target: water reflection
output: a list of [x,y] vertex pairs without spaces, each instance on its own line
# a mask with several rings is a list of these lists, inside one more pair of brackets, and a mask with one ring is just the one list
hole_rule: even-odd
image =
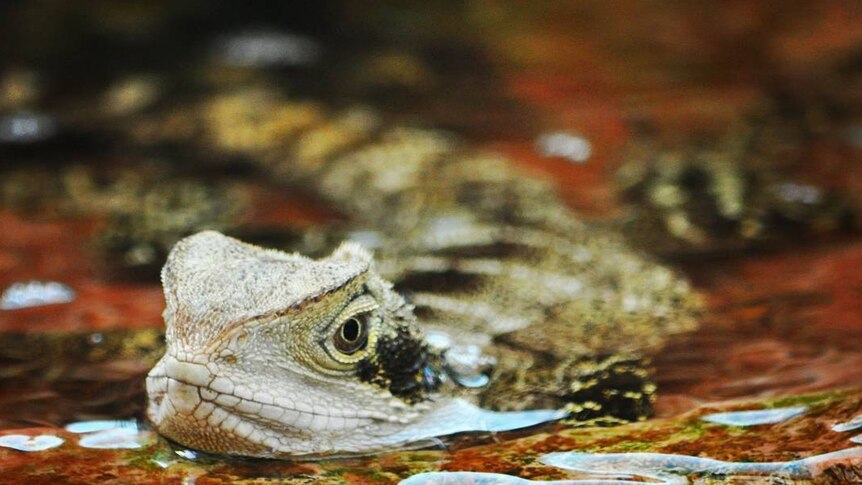
[[669,485],[681,485],[690,483],[689,476],[765,476],[795,479],[814,479],[824,476],[831,466],[839,464],[858,466],[862,465],[862,446],[787,462],[729,462],[707,458],[679,455],[655,453],[620,453],[594,454],[574,452],[558,452],[547,454],[540,458],[541,463],[573,471],[629,481],[616,483],[633,483],[650,480]]
[[153,435],[151,431],[141,429],[136,421],[108,420],[97,420],[72,423],[64,427],[68,431],[85,435],[78,442],[79,446],[86,448],[101,449],[138,449],[151,441]]
[[96,432],[119,428],[127,428],[137,430],[139,425],[134,421],[130,420],[93,420],[91,421],[86,421],[70,423],[65,426],[66,431],[78,434]]
[[728,412],[716,413],[704,416],[702,419],[705,421],[730,426],[738,426],[742,427],[769,424],[775,424],[785,421],[802,414],[807,410],[807,406],[796,406],[794,407],[776,408],[772,409]]
[[57,129],[57,124],[54,118],[47,115],[27,112],[23,112],[11,115],[0,118],[0,142],[7,143],[24,144],[33,143],[45,140],[53,136]]
[[628,481],[608,480],[578,480],[544,481],[531,480],[502,474],[478,472],[430,472],[415,475],[398,483],[402,485],[526,485],[545,484],[562,485],[566,484],[581,485],[623,485],[633,483]]
[[862,428],[862,415],[859,415],[846,422],[835,424],[832,428],[833,431],[840,432],[844,432],[853,431]]
[[32,436],[17,434],[9,434],[11,435],[0,436],[0,447],[4,447],[27,452],[41,451],[57,447],[63,444],[64,440],[58,436],[50,435],[44,435]]
[[580,135],[560,132],[542,135],[536,139],[536,149],[545,157],[560,157],[575,163],[584,163],[592,156],[592,145],[587,139]]
[[453,399],[450,403],[432,412],[421,421],[391,436],[389,441],[393,443],[430,442],[438,437],[466,432],[501,432],[530,427],[536,425],[561,419],[567,414],[564,410],[539,410],[508,412],[499,412],[486,410],[478,407],[463,399]]
[[31,281],[26,283],[14,283],[5,290],[0,297],[0,309],[5,310],[12,310],[52,304],[68,303],[74,300],[76,296],[75,292],[69,286],[56,282],[49,282]]
[[268,30],[260,30],[241,33],[225,37],[218,42],[214,49],[215,57],[228,65],[243,67],[264,67],[297,66],[312,64],[321,56],[320,46],[310,38],[298,35]]

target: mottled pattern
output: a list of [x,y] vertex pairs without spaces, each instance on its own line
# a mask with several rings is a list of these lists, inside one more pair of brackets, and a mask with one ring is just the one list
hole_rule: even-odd
[[[263,82],[258,87],[214,90],[180,105],[165,104],[139,113],[134,122],[104,114],[113,131],[143,152],[181,145],[199,152],[195,164],[238,167],[266,178],[282,190],[310,194],[331,205],[343,216],[338,224],[306,231],[298,240],[276,239],[289,249],[318,256],[332,252],[343,239],[352,239],[374,252],[376,279],[390,282],[410,303],[408,325],[417,317],[424,330],[446,333],[455,347],[478,350],[490,366],[476,370],[492,380],[487,386],[468,387],[438,371],[420,375],[424,359],[421,344],[415,348],[416,359],[405,366],[398,335],[375,344],[380,353],[363,360],[360,383],[390,392],[411,411],[432,389],[480,402],[493,409],[570,408],[577,419],[608,415],[632,420],[649,414],[654,391],[643,356],[657,350],[669,335],[694,328],[701,303],[678,275],[629,247],[620,236],[600,226],[579,221],[556,196],[550,182],[522,173],[505,158],[472,150],[451,135],[431,130],[392,126],[367,109],[352,107],[334,110],[310,101],[289,99]],[[200,369],[217,346],[256,318],[273,318],[288,310],[285,320],[311,319],[304,311],[326,311],[327,295],[337,300],[349,275],[364,272],[358,266],[331,280],[339,271],[298,255],[286,256],[241,245],[200,245],[201,254],[190,250],[188,240],[179,245],[164,272],[168,309],[168,353],[194,375],[215,375],[224,369]],[[57,195],[74,210],[111,215],[111,224],[100,240],[123,267],[150,267],[173,242],[204,227],[234,232],[243,197],[228,184],[201,185],[158,163],[141,172],[109,171],[101,181],[88,170],[73,168],[59,173]],[[208,411],[216,397],[192,396],[178,405],[237,432],[239,443],[256,431],[254,427]],[[266,454],[288,450],[276,438],[264,447],[230,448],[213,436],[199,436],[192,445],[223,452]],[[260,258],[283,262],[281,277],[260,278],[268,266]],[[316,443],[296,453],[313,453],[333,448],[320,433]],[[427,358],[445,368],[447,348]],[[175,435],[195,433],[186,423],[174,423]],[[272,370],[255,369],[249,376],[272,375]],[[322,302],[294,307],[318,295]],[[159,365],[153,375],[161,379],[167,366]],[[175,383],[179,395],[195,393]],[[333,396],[314,397],[324,404]],[[165,383],[157,392],[171,392]]]
[[624,233],[637,244],[651,247],[653,251],[666,254],[695,254],[724,252],[754,247],[768,241],[809,238],[850,228],[854,218],[852,206],[848,199],[835,191],[796,179],[782,171],[781,165],[790,166],[799,155],[799,126],[792,130],[774,115],[741,123],[707,146],[691,146],[671,150],[652,147],[645,143],[636,145],[630,152],[618,175],[624,198],[630,203],[630,213],[623,226]]
[[[349,223],[324,232],[322,237],[306,237],[304,249],[321,255],[341,237],[353,238],[375,252],[376,271],[408,297],[425,331],[441,331],[459,346],[475,346],[497,363],[490,374],[493,383],[477,389],[462,387],[443,376],[418,376],[419,364],[409,364],[406,378],[396,371],[398,347],[377,346],[391,355],[373,354],[360,365],[359,381],[372,382],[413,403],[416,390],[426,388],[438,377],[447,385],[443,392],[466,396],[494,409],[569,408],[576,419],[592,419],[608,415],[621,419],[636,419],[649,415],[655,389],[640,355],[658,348],[668,335],[692,329],[700,306],[687,284],[670,271],[628,247],[622,239],[603,228],[578,221],[557,198],[548,182],[525,176],[500,157],[469,150],[451,136],[436,131],[388,127],[366,110],[353,108],[332,112],[317,104],[285,99],[273,89],[262,87],[205,96],[197,107],[158,113],[148,122],[140,123],[134,132],[139,142],[162,143],[181,133],[194,133],[190,140],[203,146],[216,146],[288,187],[310,188],[349,217]],[[212,275],[218,283],[202,290],[197,300],[237,306],[236,295],[218,294],[232,279],[229,271]],[[236,291],[245,292],[243,316],[264,315],[290,300],[271,299],[255,311],[255,298],[243,275]],[[296,281],[323,277],[309,268],[294,269]],[[187,331],[217,336],[224,324]],[[175,129],[178,122],[200,127],[194,130]],[[195,298],[195,290],[188,288],[183,298]],[[171,262],[165,274],[174,274]],[[264,268],[241,273],[256,274]]]

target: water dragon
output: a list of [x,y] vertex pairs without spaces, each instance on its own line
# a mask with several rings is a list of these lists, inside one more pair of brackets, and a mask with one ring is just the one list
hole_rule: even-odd
[[167,352],[148,377],[149,417],[161,433],[189,447],[219,453],[275,457],[367,452],[404,445],[425,434],[410,431],[457,418],[458,406],[468,401],[493,410],[562,409],[575,421],[607,417],[631,421],[649,415],[655,392],[644,356],[671,334],[694,328],[699,302],[687,283],[672,271],[627,246],[621,237],[606,229],[579,221],[557,198],[549,182],[526,176],[504,158],[475,152],[449,136],[430,130],[386,127],[365,111],[323,112],[319,105],[290,101],[269,90],[250,89],[205,99],[196,109],[166,114],[139,132],[181,120],[203,127],[195,142],[248,158],[285,186],[309,188],[350,216],[351,223],[317,244],[337,249],[320,260],[259,248],[211,231],[192,236],[175,245],[161,274],[166,296]]

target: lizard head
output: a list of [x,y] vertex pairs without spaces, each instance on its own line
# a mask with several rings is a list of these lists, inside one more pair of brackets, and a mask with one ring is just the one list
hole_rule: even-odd
[[165,293],[166,353],[147,377],[148,417],[160,433],[181,444],[208,452],[257,456],[311,455],[359,452],[387,447],[387,438],[421,417],[429,408],[433,381],[427,377],[428,349],[416,326],[412,307],[375,272],[370,254],[354,243],[344,243],[328,257],[317,260],[253,246],[208,230],[185,239],[174,247],[161,274]]

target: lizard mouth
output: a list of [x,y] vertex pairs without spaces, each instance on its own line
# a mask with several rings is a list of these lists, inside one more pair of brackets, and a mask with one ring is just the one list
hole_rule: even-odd
[[[216,375],[204,364],[180,360],[166,354],[147,376],[147,388],[150,400],[147,412],[149,418],[161,433],[180,443],[199,449],[201,440],[207,440],[206,436],[232,436],[236,442],[230,445],[234,448],[250,448],[284,452],[293,450],[300,442],[316,442],[326,435],[329,439],[386,418],[384,414],[361,415],[272,395],[263,391],[255,391],[222,375]],[[198,436],[189,436],[189,430],[202,429]]]

